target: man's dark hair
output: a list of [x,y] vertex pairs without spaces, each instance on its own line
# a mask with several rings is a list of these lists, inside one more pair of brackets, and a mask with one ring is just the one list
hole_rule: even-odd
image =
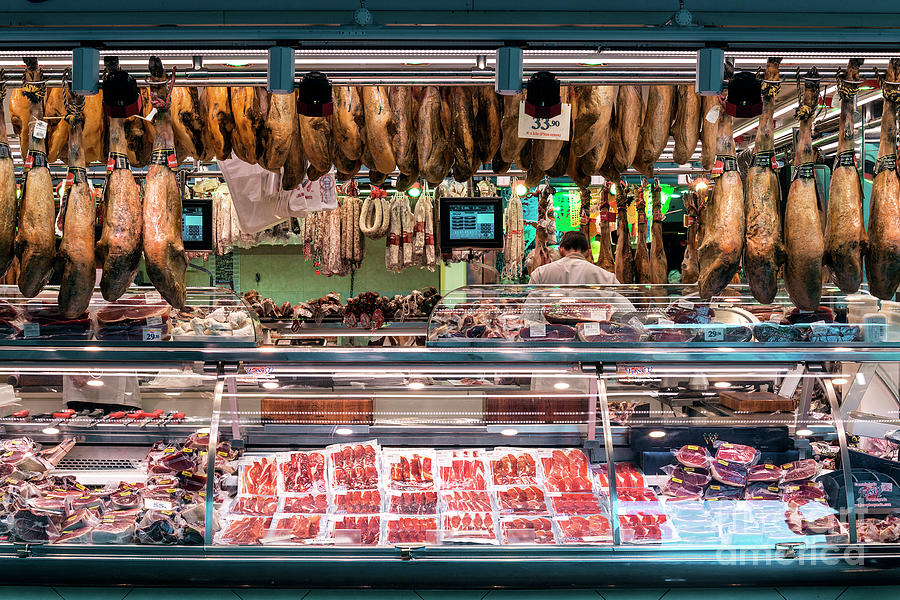
[[590,250],[590,245],[586,236],[582,233],[578,231],[569,231],[564,234],[560,243],[560,248],[569,251],[586,252]]

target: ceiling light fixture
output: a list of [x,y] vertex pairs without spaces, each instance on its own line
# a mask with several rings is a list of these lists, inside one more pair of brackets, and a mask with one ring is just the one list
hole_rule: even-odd
[[565,382],[558,382],[554,383],[554,388],[558,390],[566,390],[570,388],[570,384]]
[[795,431],[795,434],[800,437],[806,437],[814,435],[813,431],[807,428],[803,428]]
[[266,381],[262,383],[262,387],[265,389],[270,390],[278,389],[280,387],[278,382],[274,381]]
[[732,384],[729,382],[723,381],[719,381],[714,383],[714,387],[721,389],[725,389],[730,388]]
[[352,434],[353,432],[352,428],[346,427],[338,427],[335,431],[336,436],[337,435],[344,436],[348,436]]
[[60,433],[59,429],[55,427],[47,427],[43,429],[42,428],[42,433],[46,434],[47,435],[55,435]]
[[516,429],[512,428],[505,428],[500,431],[501,435],[509,437],[515,436],[519,433]]

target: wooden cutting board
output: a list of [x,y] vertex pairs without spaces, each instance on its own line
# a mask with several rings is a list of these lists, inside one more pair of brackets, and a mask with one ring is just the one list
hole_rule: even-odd
[[736,411],[755,413],[767,413],[779,411],[788,412],[795,410],[795,404],[792,398],[788,398],[769,392],[748,392],[722,391],[719,395],[719,400],[722,405]]

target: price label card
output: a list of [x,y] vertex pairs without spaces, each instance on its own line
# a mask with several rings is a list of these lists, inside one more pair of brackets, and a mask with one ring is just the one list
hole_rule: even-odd
[[642,321],[637,317],[632,317],[628,322],[629,325],[634,328],[639,330],[643,329],[644,325]]
[[25,338],[36,338],[40,337],[40,325],[36,323],[25,323],[23,327],[23,333]]
[[147,304],[158,304],[163,302],[161,295],[156,291],[146,293],[145,298]]
[[608,320],[608,311],[604,310],[596,309],[592,309],[590,312],[590,319],[594,321],[603,321]]
[[171,510],[174,508],[172,503],[167,501],[155,499],[144,499],[144,508],[150,510]]
[[687,310],[693,310],[695,306],[693,302],[685,300],[680,300],[675,303],[675,306]]
[[571,104],[561,104],[562,111],[560,115],[548,118],[531,117],[525,111],[525,101],[519,103],[518,137],[523,138],[546,140],[568,141],[570,137],[571,113]]
[[44,139],[47,133],[48,123],[42,120],[37,120],[34,127],[33,134],[32,133],[34,139]]
[[704,330],[704,337],[705,341],[724,341],[725,331],[725,327],[716,326],[712,326],[714,327],[709,327]]
[[154,342],[161,341],[161,331],[159,328],[143,327],[142,330],[142,340],[146,342]]
[[674,326],[674,322],[672,320],[664,318],[659,318],[661,319],[658,319],[657,325],[662,326],[669,327]]
[[530,329],[530,333],[531,337],[546,337],[546,324],[542,323],[537,324],[532,324],[529,329]]
[[595,336],[600,335],[601,331],[599,323],[595,322],[589,322],[584,324],[583,328],[583,332],[585,336]]
[[151,316],[146,319],[146,324],[149,326],[157,326],[162,325],[162,318],[159,316]]

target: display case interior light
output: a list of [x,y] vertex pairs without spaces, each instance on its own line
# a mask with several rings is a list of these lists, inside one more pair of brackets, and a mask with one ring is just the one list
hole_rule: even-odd
[[516,185],[515,190],[517,196],[523,196],[528,193],[528,187],[523,184],[520,183]]
[[60,429],[56,427],[47,427],[43,429],[42,428],[42,433],[48,435],[55,435],[60,433]]
[[424,382],[420,380],[413,380],[408,383],[408,388],[412,390],[420,390],[425,388],[426,386]]
[[666,436],[666,432],[661,430],[653,430],[648,433],[649,437],[658,439]]
[[837,378],[833,378],[831,382],[835,385],[844,385],[850,382],[849,381],[849,380],[845,378],[841,377]]
[[501,435],[508,437],[516,436],[518,434],[518,430],[517,430],[513,428],[505,428],[500,431]]
[[353,430],[351,428],[347,427],[339,427],[335,429],[335,434],[337,435],[344,436],[348,436],[353,434]]
[[270,390],[278,389],[281,385],[276,381],[266,381],[262,383],[262,387],[265,389]]
[[714,387],[721,389],[726,389],[731,387],[733,385],[729,382],[725,381],[719,381],[714,383]]
[[102,380],[98,379],[91,379],[86,382],[86,385],[93,387],[101,387],[105,384]]
[[554,388],[558,390],[566,390],[570,388],[570,384],[565,382],[558,382],[554,383]]
[[181,395],[181,392],[164,392],[164,395],[172,397],[176,397]]
[[802,428],[795,431],[795,434],[800,437],[808,437],[814,435],[814,432],[810,429],[806,428]]

